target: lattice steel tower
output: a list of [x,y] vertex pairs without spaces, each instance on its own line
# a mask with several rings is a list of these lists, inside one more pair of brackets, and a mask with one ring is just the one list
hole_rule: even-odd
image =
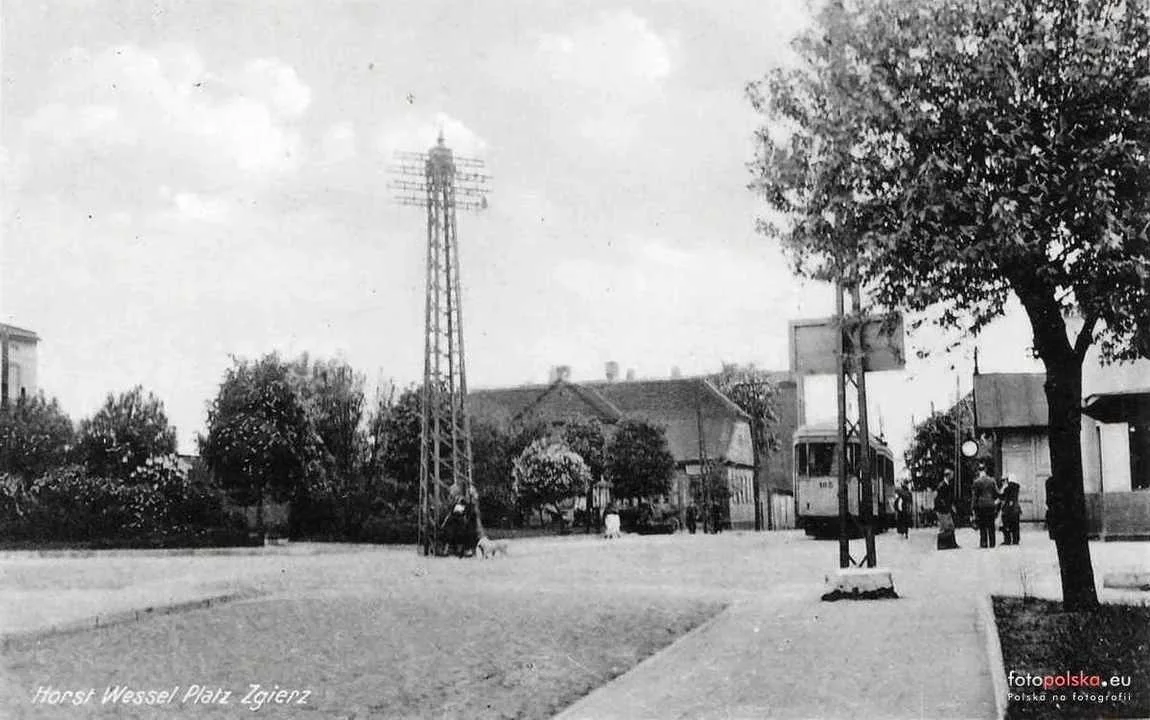
[[469,508],[479,529],[478,496],[472,480],[472,458],[470,426],[466,403],[467,391],[456,211],[485,209],[488,176],[482,173],[483,165],[480,160],[456,157],[446,145],[441,131],[436,145],[425,153],[397,153],[398,165],[392,170],[397,176],[390,185],[401,193],[395,198],[402,204],[422,207],[426,209],[427,241],[424,353],[421,425],[419,546],[424,554],[443,552],[443,522],[453,506],[460,502]]

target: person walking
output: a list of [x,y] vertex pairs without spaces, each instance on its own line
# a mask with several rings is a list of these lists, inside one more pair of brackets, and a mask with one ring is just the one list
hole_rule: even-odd
[[1019,496],[1020,486],[1013,475],[1008,475],[1003,489],[1001,493],[1001,507],[1002,527],[1004,535],[1003,545],[1018,545],[1020,538],[1020,519],[1021,511],[1019,503]]
[[980,548],[993,548],[996,544],[996,530],[995,525],[998,509],[999,493],[995,481],[986,473],[986,464],[980,463],[978,467],[978,475],[972,485],[973,508],[979,530]]
[[943,477],[936,489],[934,507],[938,523],[937,550],[959,549],[955,536],[955,526],[953,514],[954,510],[954,499],[952,481],[954,475],[952,470],[946,469]]
[[913,501],[913,497],[909,487],[909,481],[903,480],[895,492],[895,498],[894,502],[895,508],[896,527],[898,534],[905,539],[908,538],[909,527],[911,522],[911,509]]
[[697,506],[693,503],[686,508],[686,524],[690,534],[695,534],[697,529],[698,513]]

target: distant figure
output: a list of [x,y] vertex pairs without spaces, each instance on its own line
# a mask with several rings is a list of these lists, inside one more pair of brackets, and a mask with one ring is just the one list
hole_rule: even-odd
[[987,474],[985,462],[978,465],[978,475],[972,485],[972,492],[973,506],[979,531],[980,543],[980,548],[993,548],[996,544],[996,533],[995,522],[997,517],[999,496],[998,489],[994,479]]
[[1004,536],[1003,545],[1018,545],[1020,538],[1020,518],[1021,512],[1019,502],[1020,485],[1015,479],[1013,475],[1008,475],[1004,487],[1001,492],[1001,506],[1002,528]]
[[913,502],[913,497],[909,487],[909,482],[904,480],[896,490],[894,503],[896,519],[896,528],[899,535],[906,539],[909,535],[909,528],[911,521],[911,510]]
[[608,505],[604,518],[604,534],[606,538],[617,538],[621,537],[621,528],[619,512],[614,502]]
[[943,477],[936,489],[934,507],[938,523],[937,550],[959,549],[955,536],[955,525],[953,516],[954,508],[954,501],[952,481],[954,474],[952,470],[946,469]]
[[712,532],[715,534],[719,534],[722,530],[723,521],[721,504],[717,503],[714,503],[711,508],[712,526]]
[[690,534],[695,534],[697,529],[698,513],[696,506],[692,503],[686,508],[686,524]]

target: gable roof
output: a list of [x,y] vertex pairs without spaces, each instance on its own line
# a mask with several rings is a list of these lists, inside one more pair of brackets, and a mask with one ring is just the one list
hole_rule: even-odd
[[678,462],[698,461],[700,420],[702,425],[703,447],[709,459],[725,458],[737,422],[750,420],[748,415],[703,377],[666,379],[584,383],[580,384],[560,380],[550,385],[521,386],[513,388],[480,390],[469,393],[469,405],[473,413],[513,421],[520,419],[545,403],[547,396],[565,388],[572,389],[587,405],[591,415],[614,420],[625,418],[643,419],[664,427],[670,451]]
[[1044,389],[1045,375],[1041,373],[994,373],[974,375],[975,418],[977,427],[986,429],[1003,428],[1024,428],[1047,427],[1049,422],[1048,409]]

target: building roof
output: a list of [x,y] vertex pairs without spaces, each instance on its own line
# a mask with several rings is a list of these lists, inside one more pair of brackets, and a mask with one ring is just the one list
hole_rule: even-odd
[[1048,408],[1044,389],[1045,375],[1041,373],[993,373],[974,375],[975,422],[977,427],[985,429],[1006,428],[1026,428],[1047,427],[1049,423]]
[[1142,387],[1114,392],[1094,394],[1085,399],[1083,412],[1087,415],[1105,423],[1131,422],[1143,418],[1150,418],[1150,387]]
[[34,342],[38,342],[41,338],[34,332],[29,330],[6,324],[0,323],[0,329],[7,332],[11,337]]
[[723,458],[726,454],[737,421],[746,421],[750,418],[733,402],[714,387],[705,377],[585,383],[580,384],[559,380],[552,384],[481,390],[469,393],[469,406],[472,412],[489,418],[516,421],[544,404],[548,396],[563,388],[572,389],[586,404],[590,415],[612,423],[624,418],[643,419],[664,427],[670,451],[678,462],[690,462],[699,458],[699,426],[701,421],[704,448],[709,459]]

